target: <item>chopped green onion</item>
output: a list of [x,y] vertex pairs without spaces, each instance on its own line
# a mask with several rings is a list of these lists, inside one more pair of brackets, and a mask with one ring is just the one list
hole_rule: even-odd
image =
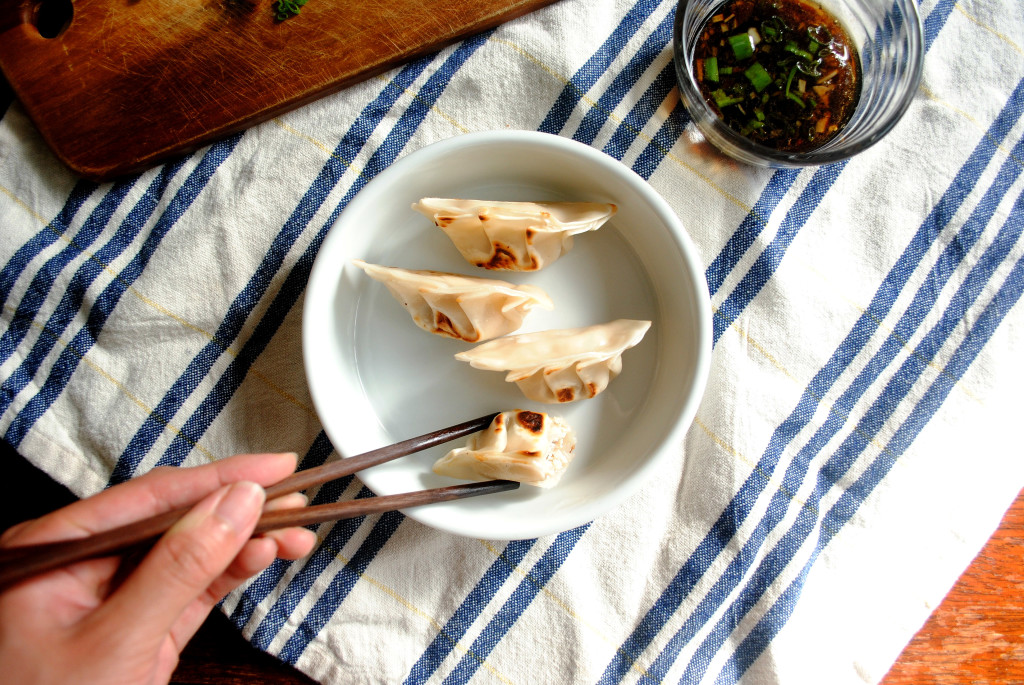
[[718,108],[723,108],[730,105],[741,103],[744,99],[741,97],[733,97],[728,95],[721,89],[717,89],[711,93]]
[[704,59],[704,68],[705,76],[709,81],[718,82],[719,80],[719,72],[717,58],[713,56]]
[[756,62],[745,71],[744,74],[755,88],[757,92],[761,92],[766,87],[772,83],[772,77],[759,62]]
[[825,26],[817,25],[808,27],[807,30],[808,36],[813,40],[824,45],[831,43],[833,39],[828,29]]
[[291,17],[299,14],[302,6],[306,4],[307,0],[276,0],[275,17],[278,21],[284,21]]
[[765,115],[762,109],[755,109],[754,111],[755,117],[756,115],[757,120],[763,122],[765,119]]
[[741,33],[729,37],[728,41],[732,49],[734,54],[737,59],[747,59],[753,55],[753,45],[750,37],[748,33]]
[[781,41],[782,33],[785,27],[783,23],[779,17],[773,17],[762,22],[761,25],[762,33],[766,42],[772,43]]
[[796,62],[796,68],[801,72],[809,76],[821,76],[821,72],[819,68],[821,61],[820,59],[810,62]]
[[785,50],[808,61],[813,61],[815,58],[813,54],[798,47],[792,43],[787,43],[784,47]]
[[719,74],[726,75],[734,73],[735,68],[731,67],[718,67]]
[[803,108],[806,106],[802,98],[795,93],[791,93],[791,87],[794,76],[796,72],[796,67],[792,67],[790,71],[787,79],[785,91],[785,95],[787,98],[796,102]]
[[808,52],[812,53],[817,53],[821,45],[812,39],[808,46]]
[[747,124],[748,127],[752,129],[759,129],[764,127],[765,123],[761,120],[753,119],[755,120],[750,120]]

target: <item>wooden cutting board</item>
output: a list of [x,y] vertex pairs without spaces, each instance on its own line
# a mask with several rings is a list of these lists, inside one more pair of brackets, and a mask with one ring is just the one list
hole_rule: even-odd
[[32,120],[60,159],[81,176],[99,181],[138,171],[384,71],[399,64],[553,2],[541,0],[308,0],[299,14],[283,21],[275,19],[277,0],[73,0],[0,0],[0,67]]

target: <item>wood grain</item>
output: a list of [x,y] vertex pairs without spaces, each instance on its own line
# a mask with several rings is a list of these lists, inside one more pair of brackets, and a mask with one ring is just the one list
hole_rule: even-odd
[[0,67],[46,142],[69,167],[86,178],[104,180],[143,169],[248,127],[417,57],[551,3],[547,0],[362,0],[347,2],[309,0],[299,15],[285,21],[276,21],[272,0],[206,0],[142,2],[135,0],[74,0],[71,23],[55,37],[44,37],[32,6],[60,5],[58,0],[0,0]]
[[999,528],[941,604],[908,646],[883,681],[883,685],[944,685],[983,684],[1018,685],[1024,683],[1024,522],[1024,489],[1004,517]]

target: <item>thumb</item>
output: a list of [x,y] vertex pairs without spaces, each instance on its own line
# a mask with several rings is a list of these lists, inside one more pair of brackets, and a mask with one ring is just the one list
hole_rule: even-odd
[[139,632],[135,637],[162,639],[175,623],[184,610],[222,574],[250,538],[265,500],[265,493],[257,483],[242,481],[225,486],[206,497],[168,530],[150,552],[104,605],[103,612],[117,624],[131,623]]

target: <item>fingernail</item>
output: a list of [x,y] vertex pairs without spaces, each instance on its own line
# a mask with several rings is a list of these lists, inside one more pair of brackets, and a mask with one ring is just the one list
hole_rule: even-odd
[[278,454],[280,455],[278,456],[287,457],[297,464],[298,462],[298,452],[283,452]]
[[241,530],[251,525],[259,515],[260,511],[265,499],[265,493],[262,487],[253,482],[245,481],[240,481],[229,486],[226,492],[216,507],[215,514],[236,530]]

